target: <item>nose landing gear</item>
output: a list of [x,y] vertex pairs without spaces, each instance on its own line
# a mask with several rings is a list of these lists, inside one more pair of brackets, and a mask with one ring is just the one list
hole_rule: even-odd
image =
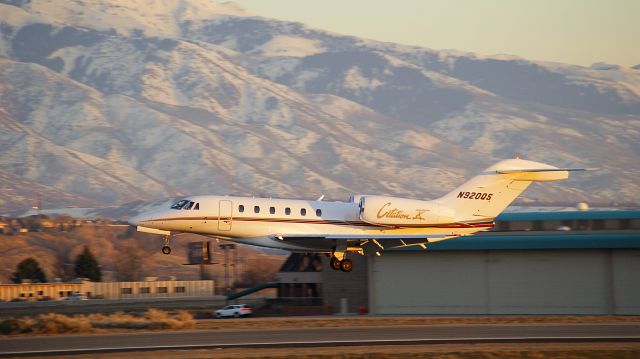
[[166,255],[169,255],[171,252],[171,248],[170,248],[169,244],[171,237],[170,235],[164,235],[163,238],[163,242],[162,253]]

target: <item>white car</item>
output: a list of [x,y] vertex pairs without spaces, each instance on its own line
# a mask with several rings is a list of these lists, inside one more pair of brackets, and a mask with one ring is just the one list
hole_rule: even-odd
[[221,309],[215,311],[215,318],[232,317],[236,317],[236,318],[244,316],[248,316],[252,314],[252,309],[245,304],[239,304],[235,305],[229,305]]
[[62,300],[69,301],[86,300],[90,299],[84,294],[78,293],[73,293],[68,296],[63,298]]

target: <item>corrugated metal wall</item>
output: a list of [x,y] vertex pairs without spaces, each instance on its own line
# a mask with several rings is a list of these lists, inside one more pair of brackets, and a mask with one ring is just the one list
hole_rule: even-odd
[[369,278],[370,307],[374,313],[385,314],[640,314],[640,250],[602,249],[598,250],[509,250],[386,252],[380,257],[370,257]]
[[10,301],[17,298],[21,298],[25,300],[36,300],[41,299],[44,297],[55,300],[64,298],[64,297],[76,292],[82,292],[83,288],[83,284],[79,283],[34,283],[30,284],[4,284],[0,285],[0,301]]
[[214,280],[197,280],[195,281],[155,281],[133,282],[94,282],[86,281],[79,283],[43,283],[21,284],[0,284],[0,300],[9,301],[15,298],[22,298],[28,300],[34,300],[47,296],[54,300],[61,299],[76,292],[93,296],[100,296],[105,299],[148,298],[214,296]]
[[134,282],[102,282],[90,283],[90,289],[94,295],[100,295],[107,299],[146,298],[175,297],[210,296],[214,296],[214,281],[210,280],[200,280],[198,281],[156,281]]

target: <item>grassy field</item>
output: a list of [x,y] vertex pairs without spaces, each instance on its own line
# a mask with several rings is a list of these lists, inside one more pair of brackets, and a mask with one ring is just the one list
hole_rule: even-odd
[[384,326],[429,325],[464,324],[523,324],[546,323],[619,323],[623,322],[634,323],[640,323],[640,316],[492,316],[470,317],[444,317],[422,316],[330,316],[326,317],[291,317],[269,318],[244,318],[237,320],[230,319],[212,320],[201,320],[196,322],[195,329],[248,330],[276,328],[305,328],[338,327]]
[[[387,327],[412,325],[483,324],[585,323],[640,323],[640,316],[529,316],[483,317],[345,316],[272,318],[253,318],[206,320],[194,320],[189,312],[168,312],[149,310],[143,315],[134,315],[119,313],[108,315],[97,314],[69,316],[50,314],[16,319],[9,322],[0,322],[0,330],[14,328],[10,335],[16,336],[100,333],[193,329],[230,331],[295,328],[382,326]],[[136,359],[159,358],[261,358],[278,359],[285,358],[308,359],[359,358],[433,358],[442,359],[465,358],[489,359],[500,358],[563,358],[640,358],[640,343],[523,343],[519,344],[455,344],[350,346],[310,348],[241,348],[153,351],[57,356],[57,358],[130,358],[135,355]]]
[[110,333],[146,330],[178,330],[182,329],[219,330],[242,330],[353,327],[385,327],[414,325],[481,324],[520,324],[553,323],[640,323],[640,316],[493,316],[469,317],[398,316],[346,316],[255,318],[223,319],[194,320],[192,314],[186,311],[166,311],[152,309],[137,315],[124,313],[75,315],[70,316],[51,313],[28,317],[0,319],[0,335],[45,335],[89,333]]

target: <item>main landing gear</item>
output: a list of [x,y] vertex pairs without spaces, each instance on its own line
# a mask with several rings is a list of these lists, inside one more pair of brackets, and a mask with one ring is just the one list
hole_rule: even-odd
[[162,253],[166,255],[169,255],[171,252],[171,248],[170,248],[169,244],[171,237],[170,235],[164,235],[163,238],[163,242]]
[[353,264],[351,260],[346,258],[345,258],[341,260],[339,259],[335,256],[331,256],[330,261],[330,267],[335,270],[340,270],[344,272],[351,272],[353,268]]
[[330,267],[334,270],[340,270],[344,272],[351,272],[353,268],[353,264],[351,260],[347,258],[348,249],[346,242],[342,241],[337,243],[330,254],[326,253],[330,260]]

